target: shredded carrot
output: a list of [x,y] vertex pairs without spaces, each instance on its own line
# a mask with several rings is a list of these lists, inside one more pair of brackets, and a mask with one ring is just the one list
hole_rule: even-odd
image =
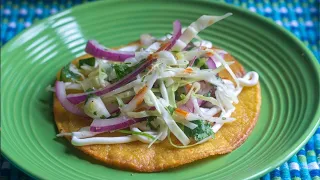
[[158,52],[165,50],[170,44],[172,42],[169,41],[163,44],[162,45],[157,51]]
[[146,85],[142,88],[141,88],[135,96],[134,99],[137,99],[136,105],[138,106],[139,105],[143,102],[143,98],[145,94],[147,91],[147,85]]
[[155,53],[151,54],[147,57],[148,62],[149,61],[159,58],[158,57],[159,55]]
[[147,110],[147,108],[143,106],[138,107],[135,111],[135,112],[139,112]]
[[213,53],[212,52],[208,52],[205,54],[209,57],[213,56]]
[[175,113],[181,115],[185,118],[187,117],[188,113],[188,112],[178,108],[176,108],[175,111]]
[[139,99],[138,99],[136,103],[137,106],[142,104],[143,100],[143,98]]
[[185,73],[192,73],[193,72],[192,68],[189,67],[185,69],[184,72]]
[[147,85],[144,86],[144,87],[140,89],[136,95],[137,96],[141,95],[143,93],[144,94],[145,93],[147,89]]
[[190,90],[192,86],[191,84],[187,84],[185,87],[187,92],[186,92],[187,94]]
[[147,61],[150,61],[154,59],[154,58],[153,54],[151,54],[147,57]]
[[155,54],[158,52],[165,50],[170,44],[172,42],[168,41],[170,42],[163,43],[161,47],[157,50],[156,53],[153,54],[150,54],[147,58],[148,61],[155,59],[159,58],[158,57],[158,54]]

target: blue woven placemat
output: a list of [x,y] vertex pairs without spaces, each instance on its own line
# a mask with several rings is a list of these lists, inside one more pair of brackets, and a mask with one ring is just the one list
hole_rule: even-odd
[[[225,0],[225,2],[233,5],[242,7],[266,17],[273,19],[276,23],[290,31],[307,45],[318,59],[320,61],[320,50],[319,52],[320,41],[319,18],[320,0],[237,0]],[[28,27],[35,22],[58,12],[76,5],[89,2],[85,0],[77,0],[43,1],[37,0],[21,1],[17,0],[11,1],[1,0],[1,35],[0,46],[3,45],[24,29]],[[320,126],[314,135],[302,149],[295,155],[282,165],[260,179],[267,180],[271,179],[274,180],[282,179],[287,180],[291,179],[298,180],[302,179],[309,180],[309,179],[320,180],[320,172],[319,168],[320,162]],[[0,157],[0,179],[14,180],[23,179],[28,180],[32,179],[23,173],[1,156]]]

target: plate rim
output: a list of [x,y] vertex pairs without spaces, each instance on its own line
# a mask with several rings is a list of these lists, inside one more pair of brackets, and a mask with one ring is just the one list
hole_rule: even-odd
[[[232,9],[236,9],[236,10],[258,19],[258,20],[267,24],[267,26],[271,26],[284,34],[294,41],[296,46],[302,49],[305,54],[308,58],[307,62],[311,64],[314,68],[317,75],[316,79],[320,82],[320,66],[315,56],[307,46],[303,44],[301,40],[294,36],[294,34],[277,24],[272,20],[268,18],[240,7],[220,1],[199,0],[198,3],[206,3],[212,5],[217,4]],[[313,135],[318,127],[320,123],[320,102],[317,107],[318,111],[314,115],[309,126],[300,137],[296,142],[294,146],[283,152],[284,155],[278,157],[269,163],[269,166],[262,171],[254,173],[249,179],[253,179],[261,177],[266,174],[270,172],[285,162],[300,150],[309,140]],[[9,41],[5,45],[1,47],[1,58],[7,53],[10,46],[18,39],[24,34],[31,30],[35,28],[39,25],[45,23],[51,19],[53,19],[70,14],[74,11],[78,11],[84,9],[89,8],[98,4],[108,4],[121,1],[125,3],[130,3],[125,0],[111,0],[107,1],[95,1],[77,5],[70,8],[64,10],[56,14],[47,17],[33,24],[16,35]],[[14,157],[10,157],[10,153],[5,151],[1,147],[1,154],[13,165],[28,175],[34,178],[43,178],[37,174],[26,168],[22,168],[17,162]],[[190,0],[186,0],[190,2],[195,2]],[[1,67],[3,62],[1,61]],[[178,0],[174,0],[178,2]]]

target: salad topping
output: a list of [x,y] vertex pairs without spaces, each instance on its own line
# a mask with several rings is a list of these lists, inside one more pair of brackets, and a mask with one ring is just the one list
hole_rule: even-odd
[[[93,56],[79,61],[77,66],[68,63],[61,71],[60,80],[56,81],[54,90],[59,101],[66,110],[73,114],[93,119],[92,124],[88,127],[84,127],[76,132],[62,132],[56,136],[72,136],[72,144],[76,146],[95,144],[114,144],[138,141],[151,145],[162,141],[167,138],[174,147],[184,148],[203,143],[213,138],[215,133],[226,123],[230,123],[236,120],[230,116],[235,110],[233,103],[238,103],[238,96],[245,86],[253,86],[258,83],[259,75],[252,71],[241,77],[237,77],[229,66],[234,62],[228,62],[223,58],[229,53],[212,47],[212,43],[202,39],[197,35],[200,31],[232,14],[228,13],[222,16],[202,16],[187,28],[182,29],[181,24],[178,20],[173,22],[173,33],[159,39],[147,34],[141,35],[140,44],[131,45],[117,50],[108,49],[93,40],[88,41],[85,51]],[[105,132],[118,132],[124,136],[112,137],[92,137]],[[225,68],[231,76],[233,81],[222,79],[217,75]],[[171,132],[181,145],[171,139]],[[79,93],[67,93],[71,91],[83,91]]]

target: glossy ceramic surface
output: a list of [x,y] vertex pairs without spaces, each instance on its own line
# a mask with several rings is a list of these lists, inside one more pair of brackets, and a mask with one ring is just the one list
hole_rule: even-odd
[[[319,105],[320,80],[319,65],[314,57],[305,46],[292,35],[277,25],[266,19],[244,10],[227,5],[215,3],[186,1],[182,4],[177,1],[170,2],[164,1],[144,1],[136,0],[129,3],[125,1],[102,1],[79,6],[63,12],[42,21],[23,32],[3,47],[1,51],[1,88],[2,152],[14,163],[32,176],[44,179],[160,179],[168,178],[173,179],[235,179],[256,178],[280,165],[297,151],[312,135],[318,125],[320,116]],[[89,158],[67,143],[65,139],[54,138],[57,131],[53,122],[52,105],[52,94],[45,91],[46,87],[54,82],[56,73],[63,65],[84,54],[84,47],[87,39],[95,39],[109,47],[121,45],[138,39],[141,33],[151,33],[156,36],[161,36],[172,30],[172,22],[179,18],[185,27],[203,14],[221,15],[227,12],[233,12],[233,16],[212,26],[200,34],[205,39],[211,40],[217,46],[226,50],[236,57],[248,70],[254,70],[259,73],[262,90],[262,107],[260,117],[254,130],[246,142],[239,148],[230,154],[206,159],[180,168],[158,173],[136,173],[107,167]]]

